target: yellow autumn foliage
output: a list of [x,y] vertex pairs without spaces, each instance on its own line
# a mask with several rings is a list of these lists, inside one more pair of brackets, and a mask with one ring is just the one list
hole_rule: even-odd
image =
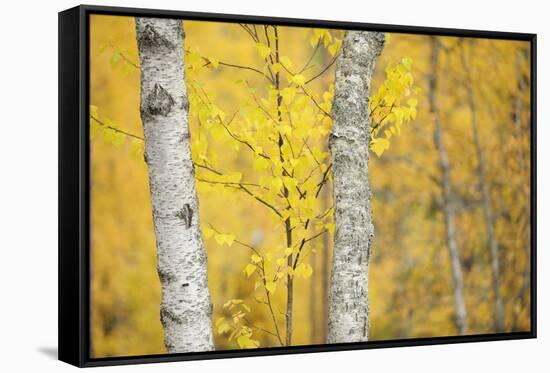
[[[333,233],[331,178],[327,140],[330,132],[335,60],[344,34],[337,30],[279,27],[280,53],[264,38],[256,42],[239,24],[185,21],[187,86],[190,97],[190,126],[203,236],[208,255],[208,269],[216,347],[220,349],[251,348],[279,345],[276,337],[262,330],[273,331],[272,315],[264,303],[269,295],[281,328],[286,303],[285,282],[288,275],[294,278],[293,345],[325,343],[327,298]],[[369,274],[370,340],[456,335],[452,284],[440,202],[438,156],[433,143],[434,115],[428,111],[427,96],[430,71],[430,40],[424,35],[392,34],[377,63],[369,105],[373,126],[369,175],[373,193],[373,213],[376,232]],[[160,285],[156,270],[156,252],[146,165],[143,159],[143,133],[139,114],[140,78],[133,18],[92,15],[90,29],[91,241],[91,318],[92,356],[99,357],[166,353],[159,315]],[[470,111],[462,84],[466,78],[459,53],[468,53],[478,111],[478,120],[500,247],[501,291],[505,306],[505,330],[529,330],[529,288],[525,271],[530,255],[529,70],[528,45],[513,41],[478,39],[464,52],[458,38],[440,38],[444,49],[438,74],[441,82],[438,97],[452,173],[469,325],[470,334],[493,332],[494,321],[489,260],[479,189],[475,176],[478,163],[472,141]],[[285,241],[284,221],[295,227],[291,244]],[[279,76],[280,90],[273,87],[275,75]],[[278,136],[285,138],[284,145],[277,147]],[[522,89],[518,89],[518,76],[525,81]],[[296,259],[295,266],[288,266],[288,258]],[[329,69],[310,82],[327,65]],[[234,66],[251,66],[255,71]],[[252,253],[247,244],[259,250]]]

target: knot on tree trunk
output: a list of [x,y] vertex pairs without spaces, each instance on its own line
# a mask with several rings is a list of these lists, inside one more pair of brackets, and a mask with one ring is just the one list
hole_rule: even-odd
[[176,215],[179,219],[183,220],[184,223],[187,228],[191,227],[193,212],[189,204],[185,204],[182,209],[177,212]]
[[149,116],[159,116],[157,115],[167,116],[171,111],[175,103],[173,98],[161,85],[157,83],[154,87],[152,91],[147,95],[142,107],[142,115]]
[[147,24],[144,29],[140,34],[138,38],[138,41],[142,46],[150,48],[156,48],[160,47],[169,48],[174,48],[174,44],[166,37],[160,33],[151,25]]

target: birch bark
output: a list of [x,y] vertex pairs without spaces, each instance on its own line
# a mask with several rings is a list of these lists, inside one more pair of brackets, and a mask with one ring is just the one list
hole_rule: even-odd
[[211,304],[207,281],[207,259],[200,232],[198,201],[195,188],[194,171],[190,150],[188,120],[188,100],[184,78],[184,35],[181,21],[168,19],[136,18],[136,32],[141,70],[141,116],[144,129],[145,155],[148,171],[157,248],[157,267],[162,289],[162,300],[160,308],[160,316],[164,331],[164,341],[169,353],[206,351],[213,349],[211,325]]
[[437,75],[439,56],[439,44],[435,36],[431,40],[432,53],[431,60],[431,75],[429,81],[429,90],[428,95],[430,110],[434,117],[435,126],[434,131],[434,142],[438,153],[440,173],[441,171],[440,184],[442,195],[443,212],[445,224],[447,247],[450,260],[455,308],[455,324],[459,333],[463,335],[467,332],[467,313],[464,296],[464,285],[462,269],[460,260],[459,249],[456,239],[455,210],[452,204],[450,171],[451,173],[451,168],[445,144],[443,138],[443,131],[439,116],[439,111],[437,99],[438,80]]
[[337,343],[366,341],[368,337],[369,322],[368,283],[368,265],[372,241],[374,236],[370,204],[371,194],[368,178],[368,167],[370,136],[369,102],[370,86],[376,59],[384,46],[384,34],[378,32],[348,31],[344,39],[340,55],[337,62],[335,84],[335,92],[332,110],[333,126],[329,141],[333,170],[335,221],[334,253],[329,298],[329,314],[327,343]]
[[504,328],[504,309],[500,289],[500,265],[498,243],[495,231],[495,223],[491,203],[491,197],[488,182],[486,176],[485,156],[480,142],[477,118],[477,105],[474,97],[473,84],[470,68],[466,60],[465,51],[463,48],[461,55],[463,66],[467,76],[465,83],[466,95],[467,103],[470,109],[470,119],[475,152],[477,160],[477,170],[478,184],[481,191],[481,195],[482,209],[484,217],[491,264],[491,283],[494,299],[494,328],[495,332],[503,332]]

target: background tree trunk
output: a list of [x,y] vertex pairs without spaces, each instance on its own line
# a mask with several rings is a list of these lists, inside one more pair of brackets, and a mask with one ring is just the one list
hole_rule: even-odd
[[500,270],[498,242],[496,237],[495,228],[495,224],[491,204],[491,197],[488,182],[486,177],[484,153],[480,142],[477,118],[477,108],[472,85],[472,79],[469,66],[465,54],[464,45],[462,45],[461,58],[467,77],[464,84],[466,91],[466,99],[470,110],[471,120],[471,126],[476,158],[477,158],[477,170],[478,182],[481,193],[482,208],[485,221],[487,240],[489,249],[492,275],[491,284],[495,302],[494,327],[495,332],[503,332],[504,328],[504,311],[503,304],[500,292]]
[[[526,55],[527,51],[519,51],[516,60],[516,70],[518,91],[514,101],[514,106],[513,110],[515,135],[518,142],[517,148],[518,156],[519,170],[522,176],[529,180],[530,176],[529,162],[527,160],[528,156],[524,152],[525,132],[530,133],[523,129],[523,121],[522,117],[523,108],[522,97],[527,89],[529,89],[528,84],[520,68],[523,61],[528,59]],[[530,306],[529,292],[531,285],[531,240],[530,223],[528,223],[525,232],[525,242],[523,246],[525,257],[525,264],[523,274],[523,283],[519,291],[518,296],[523,306],[529,310]],[[530,222],[531,210],[531,206],[530,185],[521,184],[519,187],[519,193],[523,194],[525,215]],[[512,321],[512,331],[517,330],[518,312],[515,312]]]
[[157,244],[158,272],[162,288],[162,299],[160,315],[164,331],[164,341],[169,352],[192,352],[213,350],[211,326],[211,304],[207,281],[207,259],[201,236],[198,203],[195,187],[194,172],[189,143],[188,112],[188,100],[184,77],[184,35],[181,21],[168,19],[136,18],[136,29],[141,71],[141,116],[144,129],[145,147],[145,158],[148,168],[154,224]]
[[344,39],[341,52],[337,62],[335,84],[335,92],[332,110],[333,126],[329,142],[333,168],[335,229],[333,264],[329,301],[328,343],[367,341],[369,328],[368,317],[369,310],[368,297],[368,265],[372,241],[374,236],[370,204],[371,194],[368,178],[368,167],[370,136],[370,123],[368,102],[370,94],[370,85],[376,60],[384,46],[384,34],[378,32],[348,31]]
[[437,72],[439,61],[439,43],[436,37],[432,37],[431,75],[429,81],[429,90],[428,95],[430,110],[434,117],[434,142],[438,153],[440,173],[440,185],[442,193],[443,214],[445,223],[447,246],[449,255],[452,277],[454,301],[455,303],[455,323],[459,333],[463,335],[467,332],[467,314],[464,296],[464,288],[463,275],[458,246],[456,239],[455,210],[452,204],[450,170],[450,164],[445,144],[443,138],[443,131],[439,116],[439,111],[437,99],[438,80],[437,76]]

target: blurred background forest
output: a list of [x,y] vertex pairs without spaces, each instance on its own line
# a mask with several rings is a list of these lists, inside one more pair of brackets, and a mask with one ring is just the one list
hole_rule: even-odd
[[[529,43],[514,41],[387,34],[386,46],[378,60],[371,91],[374,95],[386,78],[386,68],[405,59],[418,89],[417,115],[404,125],[381,156],[370,155],[370,180],[373,191],[373,213],[376,232],[369,273],[370,340],[490,333],[497,331],[525,331],[530,329],[530,64]],[[155,240],[146,165],[143,161],[142,128],[139,109],[140,79],[133,18],[92,15],[90,25],[91,183],[91,320],[92,356],[99,357],[164,353],[163,334],[159,316],[160,286],[156,268]],[[197,182],[201,218],[208,257],[209,286],[213,304],[213,322],[231,314],[223,304],[232,299],[241,299],[251,309],[247,316],[256,328],[272,329],[271,317],[265,306],[257,301],[254,281],[243,271],[250,262],[250,252],[236,242],[241,241],[263,248],[279,248],[282,233],[274,227],[272,213],[245,193],[228,190],[224,185]],[[186,68],[203,67],[187,74],[197,82],[189,91],[204,88],[226,116],[248,105],[252,87],[263,87],[262,76],[252,71],[227,65],[252,66],[262,70],[261,53],[246,31],[237,24],[185,21]],[[333,230],[329,230],[311,242],[305,262],[313,270],[295,281],[293,344],[319,344],[325,341]],[[307,28],[278,27],[282,52],[295,67],[308,66],[301,75],[310,78],[328,69],[308,86],[308,91],[322,106],[329,96],[334,78],[334,60],[342,32],[330,31],[330,37]],[[193,156],[198,158],[206,146],[219,156],[213,162],[244,173],[243,179],[260,171],[262,166],[228,136],[211,131],[206,144],[198,139],[201,106],[191,100],[190,117]],[[455,289],[447,231],[445,205],[453,211],[459,270],[462,277],[467,326],[462,330],[456,321]],[[502,306],[502,325],[495,318],[494,260],[498,261],[498,293]],[[330,180],[320,197],[319,212],[332,206]],[[217,349],[238,348],[225,334],[215,333]],[[277,316],[284,312],[285,296],[283,290],[272,293]],[[327,152],[327,127],[313,139],[322,152]],[[257,333],[260,346],[277,346],[271,335]],[[493,230],[487,230],[487,207],[490,212]],[[258,88],[257,95],[264,97],[267,93]]]

